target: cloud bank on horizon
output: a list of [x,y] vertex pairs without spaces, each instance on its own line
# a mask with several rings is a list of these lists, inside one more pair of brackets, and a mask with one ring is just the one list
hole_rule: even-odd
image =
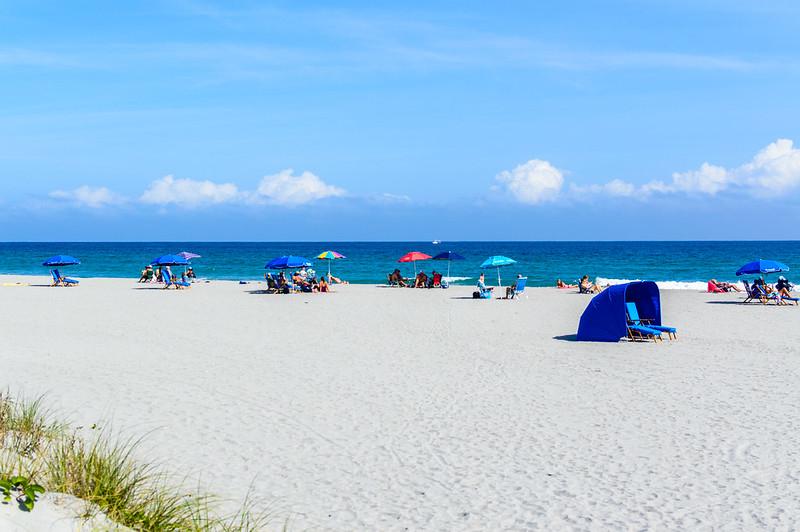
[[[658,196],[680,194],[697,197],[707,197],[727,193],[763,199],[784,195],[800,187],[800,152],[790,139],[778,139],[756,153],[751,160],[735,168],[729,168],[705,162],[697,169],[673,173],[670,180],[651,180],[639,185],[614,178],[605,182],[585,184],[567,182],[564,171],[547,160],[533,159],[497,174],[489,190],[528,206],[574,200],[589,201],[600,198],[633,198],[644,201]],[[152,181],[138,198],[128,198],[103,186],[82,185],[72,190],[54,190],[47,196],[52,200],[94,209],[138,203],[148,205],[198,208],[224,204],[263,205],[290,207],[310,204],[324,199],[352,196],[343,188],[326,182],[308,170],[296,175],[293,169],[286,169],[272,175],[264,176],[253,190],[242,189],[232,182],[220,183],[209,180],[197,180],[169,175]],[[414,199],[404,194],[388,192],[369,198],[375,202],[412,203]]]
[[[673,173],[670,180],[652,180],[639,185],[618,179],[613,179],[604,183],[586,184],[570,183],[567,191],[568,197],[586,200],[601,197],[635,198],[645,200],[661,195],[674,194],[685,194],[691,196],[713,196],[724,193],[742,194],[753,198],[769,198],[783,195],[800,187],[800,149],[795,148],[791,139],[779,139],[759,151],[749,162],[732,169],[704,162],[698,169]],[[496,176],[496,189],[501,189],[520,203],[532,205],[564,199],[564,172],[547,161],[533,159],[508,171],[503,171]]]

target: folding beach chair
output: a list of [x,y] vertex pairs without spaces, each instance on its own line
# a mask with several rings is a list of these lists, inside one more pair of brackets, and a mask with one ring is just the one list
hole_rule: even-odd
[[643,326],[629,323],[627,326],[627,332],[628,338],[632,341],[637,341],[639,340],[644,341],[648,339],[651,339],[655,341],[663,341],[660,331]]
[[267,293],[278,293],[279,289],[278,284],[272,273],[267,273],[266,277],[267,285]]
[[642,327],[665,333],[667,333],[670,339],[677,339],[677,333],[676,328],[672,327],[652,324],[652,319],[642,318],[639,317],[638,310],[634,302],[626,302],[629,327],[634,326]]
[[777,299],[775,294],[767,294],[757,284],[750,285],[748,281],[743,280],[743,285],[746,291],[747,296],[743,302],[746,303],[758,300],[763,304],[767,304],[769,300],[775,300]]
[[[519,295],[524,293],[526,286],[527,281],[527,277],[517,278],[516,284],[513,290],[510,295],[510,299],[515,299],[519,300]],[[526,297],[527,299],[527,294]]]
[[58,269],[54,269],[50,271],[54,281],[52,286],[74,286],[80,283],[78,280],[63,277],[60,273]]

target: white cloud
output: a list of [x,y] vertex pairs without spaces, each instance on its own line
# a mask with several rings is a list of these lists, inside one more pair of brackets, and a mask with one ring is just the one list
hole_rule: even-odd
[[563,173],[547,161],[534,159],[516,167],[510,171],[504,171],[498,174],[495,179],[501,188],[513,196],[517,201],[528,204],[536,204],[557,199],[564,182]]
[[57,200],[70,202],[80,206],[84,206],[92,208],[101,208],[107,206],[119,204],[124,202],[125,198],[113,192],[105,187],[93,187],[86,185],[70,190],[56,190],[49,193],[49,197]]
[[570,185],[570,191],[575,195],[587,197],[598,195],[604,196],[627,197],[631,197],[637,195],[637,187],[631,183],[626,182],[618,179],[613,180],[604,184],[579,185],[573,184]]
[[314,174],[306,171],[299,175],[294,175],[292,169],[286,169],[276,174],[264,177],[258,187],[256,201],[263,200],[268,202],[283,205],[298,205],[312,202],[329,197],[337,197],[345,195],[345,191],[338,187],[327,184]]
[[140,198],[143,203],[161,205],[173,204],[183,206],[192,207],[211,204],[219,204],[234,201],[242,197],[236,185],[231,183],[218,184],[207,180],[202,181],[189,179],[176,179],[170,174],[158,180],[153,181]]
[[602,184],[580,185],[571,185],[570,190],[581,196],[589,196],[595,194],[615,196],[647,198],[655,195],[678,194],[714,196],[723,192],[759,197],[765,197],[779,195],[795,188],[800,188],[800,149],[795,148],[792,141],[788,139],[778,139],[761,150],[747,163],[730,169],[705,162],[698,169],[673,173],[670,181],[654,180],[639,186],[618,180]]
[[744,180],[756,195],[777,195],[800,185],[800,149],[794,148],[792,140],[787,139],[779,139],[764,148],[754,157],[752,161],[744,165],[737,170],[738,178]]

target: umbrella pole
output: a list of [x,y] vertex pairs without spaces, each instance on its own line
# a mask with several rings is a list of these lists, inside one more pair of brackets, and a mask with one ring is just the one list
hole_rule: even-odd
[[497,270],[498,280],[498,287],[499,289],[502,285],[501,284],[500,272],[500,269],[498,266]]
[[448,280],[449,282],[450,274],[450,266],[451,261],[448,259],[448,267],[447,274]]
[[328,264],[328,276],[330,279],[331,271],[331,262],[329,259]]

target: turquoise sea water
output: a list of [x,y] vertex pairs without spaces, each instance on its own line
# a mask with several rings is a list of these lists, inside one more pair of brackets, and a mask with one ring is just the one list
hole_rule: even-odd
[[[504,255],[517,260],[518,264],[501,269],[501,273],[508,281],[518,273],[528,276],[530,286],[552,286],[557,277],[571,283],[584,274],[609,280],[644,279],[667,282],[666,287],[695,288],[710,278],[734,281],[736,269],[744,263],[761,258],[778,260],[800,271],[800,241],[748,241],[744,242],[444,242],[438,245],[427,242],[247,243],[198,242],[184,243],[0,243],[0,274],[48,274],[40,262],[52,255],[67,254],[79,258],[83,264],[64,269],[71,276],[137,278],[142,268],[154,258],[163,254],[190,251],[204,256],[191,262],[199,276],[213,279],[246,280],[261,279],[267,260],[286,254],[300,255],[312,259],[322,251],[331,249],[346,255],[347,259],[332,263],[333,274],[355,283],[377,283],[385,281],[387,273],[397,267],[410,277],[414,266],[395,262],[401,255],[413,250],[433,255],[446,250],[458,252],[467,259],[451,263],[451,276],[459,278],[458,284],[473,284],[481,271],[478,265],[491,255]],[[417,263],[417,268],[430,273],[433,269],[446,272],[447,262],[426,261]],[[314,261],[317,271],[327,270],[326,261]],[[489,281],[496,280],[496,271],[487,272]]]

